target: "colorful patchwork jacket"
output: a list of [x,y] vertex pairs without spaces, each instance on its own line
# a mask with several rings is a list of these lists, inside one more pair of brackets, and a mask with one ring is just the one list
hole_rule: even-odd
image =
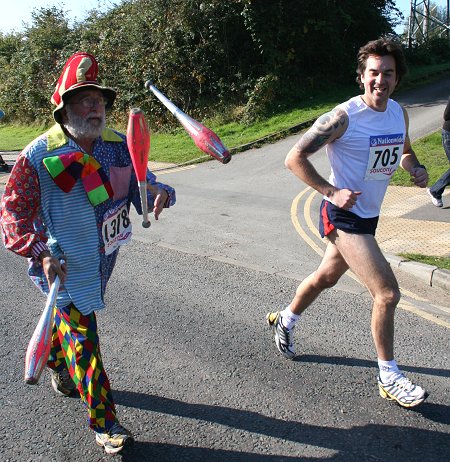
[[[42,251],[48,249],[55,257],[66,256],[68,270],[66,280],[58,295],[57,306],[62,308],[72,302],[80,312],[86,315],[93,311],[104,308],[104,295],[107,283],[112,273],[121,243],[128,241],[131,234],[128,212],[132,203],[140,215],[142,212],[138,186],[124,135],[107,128],[95,142],[93,156],[86,156],[72,139],[68,138],[58,124],[34,141],[21,152],[11,173],[2,198],[0,223],[5,247],[19,255],[29,258],[29,274],[32,280],[44,293],[48,293],[48,286],[41,264],[37,258]],[[176,200],[174,188],[156,181],[156,176],[147,170],[147,181],[166,190],[169,196],[165,208],[174,205]],[[149,211],[153,209],[153,196],[148,192]]]

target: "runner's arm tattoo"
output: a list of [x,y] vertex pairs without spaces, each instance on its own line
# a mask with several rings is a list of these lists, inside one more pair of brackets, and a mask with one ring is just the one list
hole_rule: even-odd
[[297,144],[297,149],[307,154],[311,154],[316,152],[325,145],[343,135],[348,125],[348,117],[345,111],[339,108],[335,108],[334,110],[324,114],[317,119],[314,124],[302,137]]

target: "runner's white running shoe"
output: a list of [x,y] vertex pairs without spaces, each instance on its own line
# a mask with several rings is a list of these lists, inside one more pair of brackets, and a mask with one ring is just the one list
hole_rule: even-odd
[[401,406],[407,408],[411,408],[420,404],[425,400],[428,395],[424,389],[417,385],[414,385],[408,378],[401,374],[396,379],[389,383],[382,383],[378,376],[378,383],[380,396],[388,400],[397,402]]
[[287,359],[293,359],[295,356],[295,349],[293,343],[293,333],[294,327],[290,330],[287,329],[282,325],[280,313],[278,312],[269,312],[266,316],[266,320],[269,326],[271,326],[274,333],[275,342],[278,349]]

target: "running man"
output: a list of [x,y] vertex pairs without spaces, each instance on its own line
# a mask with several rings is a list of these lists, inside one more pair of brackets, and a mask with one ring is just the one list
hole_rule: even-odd
[[[420,164],[411,146],[408,134],[408,119],[406,111],[390,97],[406,72],[406,65],[402,50],[396,42],[387,38],[380,38],[361,47],[357,56],[357,82],[364,92],[337,106],[334,110],[321,116],[288,153],[285,164],[299,179],[323,195],[320,211],[320,234],[328,239],[325,254],[317,270],[301,282],[291,303],[282,312],[268,312],[266,320],[273,329],[278,350],[288,359],[294,358],[293,329],[301,314],[318,296],[322,291],[335,285],[344,273],[350,268],[366,286],[373,299],[371,330],[378,358],[379,371],[378,382],[380,396],[409,409],[423,402],[426,397],[425,390],[414,384],[400,371],[394,358],[394,311],[401,297],[398,284],[389,264],[383,255],[374,237],[382,202],[391,177],[399,166],[409,172],[413,183],[422,188],[427,187],[428,175],[424,166]],[[331,168],[329,182],[320,176],[308,158],[325,145]]]

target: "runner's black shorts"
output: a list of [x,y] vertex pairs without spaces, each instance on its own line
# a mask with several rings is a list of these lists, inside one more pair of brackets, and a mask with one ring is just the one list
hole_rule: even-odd
[[320,208],[319,231],[321,236],[324,237],[328,235],[336,228],[348,233],[357,234],[368,234],[375,235],[379,217],[367,218],[362,218],[351,212],[340,208],[323,198]]

